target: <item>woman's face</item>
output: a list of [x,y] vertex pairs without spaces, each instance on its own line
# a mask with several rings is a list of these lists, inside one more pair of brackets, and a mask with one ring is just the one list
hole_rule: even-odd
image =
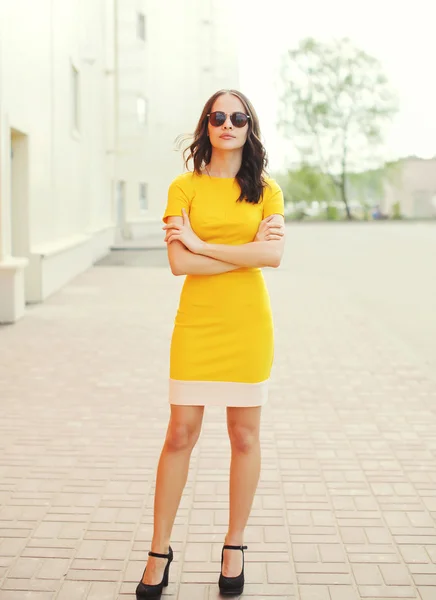
[[230,114],[237,112],[241,112],[247,114],[245,107],[239,98],[231,94],[221,94],[215,101],[210,112],[220,111],[225,112],[227,116],[225,121],[222,125],[215,127],[208,122],[208,132],[211,144],[215,148],[223,150],[235,150],[243,147],[246,141],[248,132],[248,123],[240,128],[234,126],[230,119]]

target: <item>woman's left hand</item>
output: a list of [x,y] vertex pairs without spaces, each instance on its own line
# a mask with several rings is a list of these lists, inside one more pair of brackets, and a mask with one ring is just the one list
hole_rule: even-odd
[[165,242],[168,244],[176,240],[181,241],[187,249],[196,254],[198,253],[204,245],[204,242],[196,235],[191,226],[188,214],[184,208],[182,210],[183,223],[179,224],[171,223],[167,224],[162,228],[166,231]]
[[280,240],[284,236],[285,232],[284,220],[282,216],[277,214],[273,214],[261,221],[258,231],[255,237],[254,241],[258,242],[261,241],[265,241]]

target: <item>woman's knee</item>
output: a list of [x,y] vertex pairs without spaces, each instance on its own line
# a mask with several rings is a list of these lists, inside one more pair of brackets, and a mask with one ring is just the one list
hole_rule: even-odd
[[250,426],[234,423],[228,427],[228,429],[230,442],[233,450],[244,453],[249,452],[259,444],[259,431],[257,427],[251,427]]
[[170,451],[180,451],[192,449],[197,441],[200,433],[201,425],[188,423],[176,422],[170,422],[167,433],[165,442],[166,448]]

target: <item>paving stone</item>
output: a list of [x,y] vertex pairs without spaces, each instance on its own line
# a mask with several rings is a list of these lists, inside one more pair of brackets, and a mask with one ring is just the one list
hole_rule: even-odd
[[[297,600],[397,600],[404,598],[433,600],[436,583],[436,414],[436,322],[434,318],[435,278],[430,277],[436,252],[435,224],[289,225],[286,253],[280,270],[264,269],[274,312],[276,347],[269,402],[262,410],[262,471],[246,531],[246,585],[243,597]],[[132,597],[145,565],[153,531],[153,506],[156,470],[170,412],[167,400],[168,352],[174,316],[183,279],[173,277],[163,261],[154,267],[141,261],[141,250],[135,250],[135,266],[111,266],[110,258],[75,279],[43,303],[29,307],[26,316],[14,326],[0,328],[0,387],[4,400],[0,425],[0,600],[113,600]],[[176,555],[164,596],[187,600],[217,599],[220,556],[228,521],[228,475],[230,452],[224,409],[212,407],[206,409],[201,436],[192,454],[188,478],[170,540]]]

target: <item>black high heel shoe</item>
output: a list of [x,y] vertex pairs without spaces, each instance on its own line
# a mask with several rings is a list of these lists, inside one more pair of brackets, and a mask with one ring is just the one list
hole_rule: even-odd
[[[247,549],[247,546],[224,545],[222,549],[221,564],[221,571],[218,584],[219,584],[220,592],[225,595],[242,594],[244,587],[244,549]],[[235,577],[225,577],[222,573],[223,558],[225,549],[241,550],[243,555],[243,564],[241,574]]]
[[154,585],[148,584],[144,584],[142,580],[147,567],[145,567],[141,580],[138,585],[136,589],[136,595],[137,599],[148,598],[154,598],[159,597],[162,593],[164,587],[168,586],[169,572],[169,568],[171,563],[173,559],[173,552],[170,545],[168,554],[163,554],[149,551],[147,555],[160,558],[167,558],[168,560],[167,564],[165,568],[162,580],[159,584]]

